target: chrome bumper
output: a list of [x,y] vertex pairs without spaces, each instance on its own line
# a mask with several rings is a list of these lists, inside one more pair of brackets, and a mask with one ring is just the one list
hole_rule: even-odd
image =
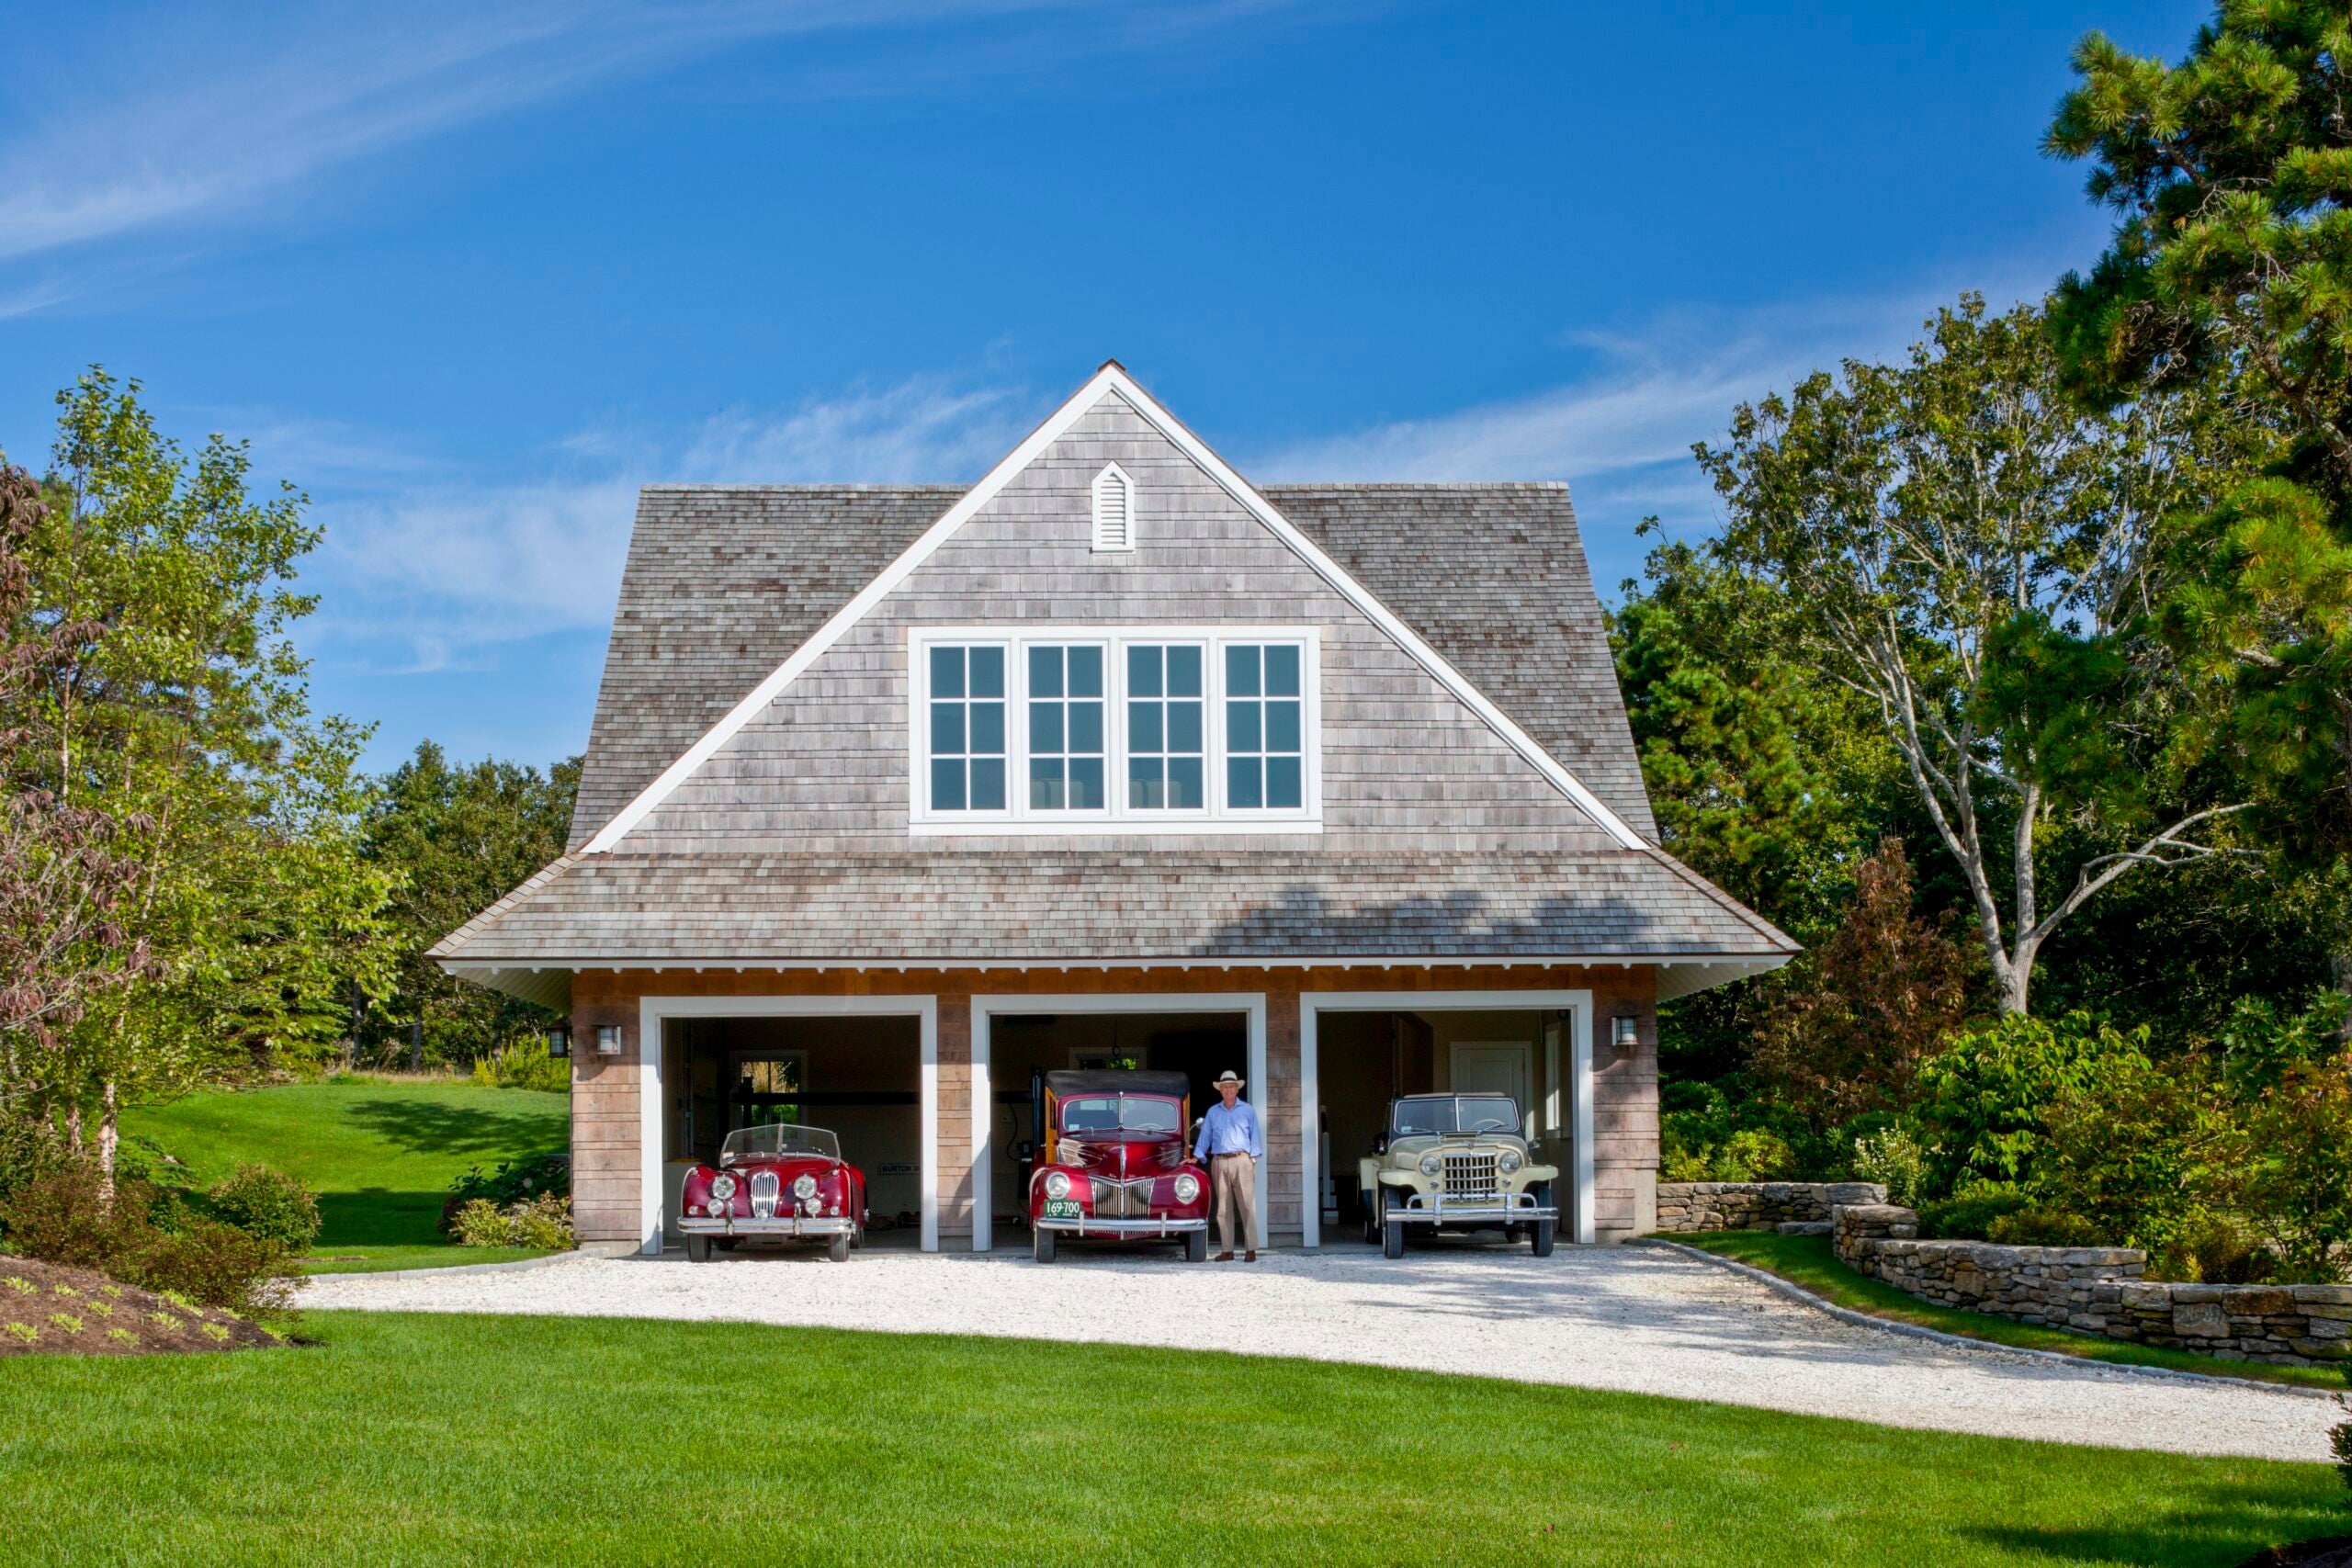
[[1539,1204],[1531,1191],[1512,1194],[1484,1194],[1449,1201],[1443,1194],[1408,1193],[1402,1210],[1392,1209],[1389,1213],[1408,1223],[1430,1224],[1505,1224],[1559,1218],[1557,1207]]
[[848,1216],[777,1216],[771,1218],[731,1216],[717,1219],[701,1216],[682,1217],[673,1223],[681,1232],[695,1235],[808,1237],[855,1234],[855,1221]]
[[1172,1236],[1208,1229],[1209,1219],[1158,1218],[1080,1218],[1039,1219],[1034,1222],[1035,1229],[1082,1235],[1096,1235],[1110,1236]]

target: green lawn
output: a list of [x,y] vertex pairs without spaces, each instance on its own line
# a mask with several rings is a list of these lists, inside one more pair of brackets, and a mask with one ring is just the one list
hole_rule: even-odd
[[[2335,1370],[2245,1362],[2107,1339],[2029,1325],[2002,1317],[1943,1308],[1859,1273],[1838,1259],[1826,1236],[1785,1236],[1770,1231],[1676,1233],[1665,1238],[1709,1251],[1770,1271],[1840,1306],[1897,1321],[2008,1346],[2063,1353],[2087,1359],[2333,1389],[2345,1386],[2341,1374]],[[2352,1529],[2352,1515],[2344,1523]]]
[[2342,1488],[2325,1466],[2185,1458],[1959,1437],[1722,1406],[1356,1367],[1109,1347],[621,1320],[314,1314],[317,1348],[175,1359],[23,1358],[0,1364],[0,1562],[45,1563],[824,1562],[1715,1564],[2234,1564],[2266,1546],[2343,1529]]
[[166,1105],[127,1111],[125,1130],[150,1137],[187,1166],[191,1181],[205,1186],[246,1163],[261,1163],[299,1177],[320,1192],[323,1228],[316,1251],[324,1258],[363,1257],[368,1265],[322,1261],[312,1271],[470,1262],[531,1255],[512,1249],[458,1249],[442,1244],[435,1226],[449,1182],[468,1168],[566,1147],[570,1110],[565,1095],[454,1083],[344,1077],[317,1083],[192,1095]]

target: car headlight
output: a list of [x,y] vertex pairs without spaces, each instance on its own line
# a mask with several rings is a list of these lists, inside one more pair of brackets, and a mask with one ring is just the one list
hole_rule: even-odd
[[1422,1175],[1434,1178],[1440,1175],[1442,1169],[1442,1161],[1439,1154],[1431,1152],[1423,1156],[1419,1163],[1419,1169]]
[[1049,1199],[1059,1200],[1067,1197],[1071,1190],[1071,1182],[1067,1174],[1060,1171],[1051,1171],[1045,1179],[1045,1192]]
[[1520,1170],[1524,1162],[1521,1154],[1517,1150],[1505,1149],[1498,1156],[1497,1164],[1498,1171],[1505,1175],[1513,1174]]
[[805,1200],[814,1195],[817,1190],[817,1181],[812,1174],[805,1172],[797,1178],[793,1185],[793,1191],[797,1197]]
[[1171,1187],[1177,1202],[1190,1204],[1199,1196],[1200,1184],[1197,1179],[1189,1173],[1178,1175]]
[[721,1173],[713,1177],[709,1185],[709,1192],[712,1197],[722,1201],[731,1199],[737,1189],[736,1178],[729,1174]]

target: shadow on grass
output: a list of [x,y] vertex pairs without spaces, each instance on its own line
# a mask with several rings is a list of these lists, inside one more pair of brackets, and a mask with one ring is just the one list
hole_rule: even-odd
[[543,1123],[538,1118],[475,1107],[451,1106],[417,1100],[367,1100],[346,1108],[344,1116],[404,1151],[499,1161],[560,1149],[563,1146],[562,1113],[559,1112]]
[[2233,1485],[2177,1494],[2173,1507],[2138,1526],[2071,1529],[2021,1526],[1964,1527],[1960,1534],[2023,1557],[2043,1554],[2055,1561],[2087,1563],[2210,1565],[2213,1568],[2233,1568],[2267,1549],[2342,1533],[2346,1521],[2345,1511],[2312,1503],[2310,1493],[2284,1484],[2233,1480]]
[[436,1229],[445,1194],[439,1191],[401,1191],[378,1188],[321,1193],[318,1201],[322,1226],[316,1247],[320,1252],[345,1246],[401,1245],[432,1245],[445,1240]]

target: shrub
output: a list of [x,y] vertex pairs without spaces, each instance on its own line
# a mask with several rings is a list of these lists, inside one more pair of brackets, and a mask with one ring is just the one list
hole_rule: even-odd
[[1926,1155],[1916,1137],[1905,1128],[1897,1125],[1873,1136],[1866,1135],[1854,1139],[1853,1170],[1860,1179],[1885,1186],[1890,1202],[1910,1206],[1917,1201],[1924,1183]]
[[248,1165],[213,1187],[204,1196],[211,1217],[263,1240],[275,1242],[291,1255],[309,1252],[321,1230],[321,1217],[316,1195],[297,1179],[259,1165]]
[[1924,1096],[1917,1113],[1927,1152],[1927,1190],[1933,1194],[1955,1194],[1973,1183],[2015,1184],[2029,1179],[2044,1148],[2048,1111],[2062,1097],[2090,1089],[2100,1076],[2121,1067],[2146,1066],[2146,1028],[2126,1035],[2082,1012],[2073,1012],[2055,1021],[2018,1015],[1960,1036],[1919,1069]]
[[457,1210],[450,1227],[457,1245],[470,1247],[520,1247],[563,1249],[575,1246],[569,1198],[544,1193],[538,1198],[501,1206],[486,1197],[469,1200]]
[[1992,1218],[1984,1226],[1986,1240],[2005,1246],[2086,1247],[2108,1245],[2109,1238],[2093,1221],[2038,1203],[2032,1203]]
[[2267,1283],[2277,1276],[2277,1261],[2256,1231],[2239,1216],[2217,1213],[2201,1215],[2186,1227],[2168,1250],[2150,1256],[2147,1277],[2195,1283],[2233,1284]]
[[2105,1236],[2168,1259],[2183,1255],[2183,1237],[2232,1202],[2245,1164],[2244,1138],[2230,1108],[2197,1059],[2162,1068],[2133,1051],[2112,1055],[2087,1082],[2064,1089],[2044,1111],[2041,1151],[2027,1184],[2043,1207],[2086,1219]]
[[143,1182],[118,1181],[112,1203],[102,1201],[95,1171],[81,1165],[27,1185],[10,1196],[0,1216],[10,1249],[27,1257],[71,1267],[89,1269],[149,1290],[177,1292],[193,1300],[251,1314],[282,1313],[288,1305],[288,1288],[281,1277],[288,1256],[282,1245],[214,1221],[190,1216],[177,1231],[163,1231],[152,1220],[154,1194]]
[[1985,1240],[1992,1223],[2030,1206],[2030,1196],[2013,1186],[2003,1184],[1980,1184],[1955,1197],[1918,1204],[1920,1235],[1929,1238]]
[[2352,1244],[2352,1053],[2327,1063],[2289,1066],[2247,1109],[2247,1131],[2258,1158],[2245,1179],[2245,1204],[2251,1217],[2274,1241],[2283,1277],[2298,1281],[2329,1282],[2343,1278],[2346,1245]]
[[473,1063],[473,1076],[477,1083],[488,1087],[568,1092],[571,1082],[571,1066],[568,1059],[551,1056],[544,1044],[520,1043],[495,1048]]

